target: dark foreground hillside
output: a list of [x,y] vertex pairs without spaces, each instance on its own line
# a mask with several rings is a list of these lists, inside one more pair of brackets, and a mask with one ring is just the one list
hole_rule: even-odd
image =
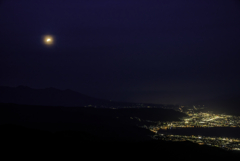
[[[153,140],[150,136],[154,134],[150,131],[136,126],[137,121],[133,119],[129,119],[129,114],[140,117],[142,112],[132,109],[126,112],[122,111],[118,113],[118,110],[102,109],[67,108],[63,107],[53,107],[29,106],[9,104],[1,104],[0,113],[0,122],[1,146],[12,151],[17,150],[24,150],[27,152],[31,150],[39,151],[37,149],[47,150],[52,152],[55,151],[65,151],[75,152],[80,156],[86,156],[90,158],[94,156],[99,158],[120,159],[156,159],[163,160],[175,158],[184,159],[203,158],[210,158],[215,159],[225,157],[238,157],[240,155],[220,149],[206,146],[202,146],[188,142],[168,142]],[[171,117],[171,113],[167,110],[160,109],[166,120],[168,115],[172,119],[178,119],[177,113]],[[147,115],[151,115],[151,109]],[[143,110],[144,113],[148,112]],[[157,113],[154,110],[152,112]]]
[[181,113],[172,110],[158,109],[115,109],[117,110],[109,109],[88,108],[76,107],[62,107],[40,106],[24,105],[10,104],[6,104],[2,103],[0,106],[0,125],[9,124],[18,125],[34,129],[38,129],[48,131],[55,133],[58,133],[62,135],[73,135],[69,132],[67,134],[63,131],[86,131],[91,134],[103,137],[107,140],[111,140],[117,138],[121,138],[133,140],[148,140],[150,139],[149,135],[154,134],[149,130],[137,127],[136,125],[142,125],[146,123],[142,120],[155,120],[164,121],[179,120],[179,117],[186,116]]
[[154,159],[158,158],[159,160],[174,159],[183,159],[192,160],[193,158],[202,159],[236,159],[240,157],[239,153],[227,151],[217,148],[195,144],[187,141],[185,142],[170,142],[155,140],[136,141],[126,140],[117,140],[108,141],[96,135],[91,135],[84,131],[64,131],[56,133],[52,133],[48,131],[44,131],[25,128],[21,126],[11,125],[0,125],[0,131],[2,135],[1,140],[1,146],[5,147],[5,150],[8,149],[15,154],[15,151],[25,151],[29,152],[32,150],[36,152],[40,152],[42,157],[45,153],[39,151],[41,150],[45,152],[47,151],[52,154],[57,152],[56,158],[61,155],[60,151],[66,153],[66,152],[74,154],[81,158],[82,157],[94,158],[94,157],[109,159],[115,158],[122,159],[150,159]]

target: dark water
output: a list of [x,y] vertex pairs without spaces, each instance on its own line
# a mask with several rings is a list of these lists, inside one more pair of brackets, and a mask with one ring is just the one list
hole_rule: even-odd
[[188,135],[186,136],[193,135],[209,136],[214,137],[212,136],[219,137],[223,137],[236,138],[240,138],[240,128],[222,127],[214,127],[212,128],[181,128],[166,130],[159,130],[158,133],[161,134],[161,133],[164,134],[181,135]]

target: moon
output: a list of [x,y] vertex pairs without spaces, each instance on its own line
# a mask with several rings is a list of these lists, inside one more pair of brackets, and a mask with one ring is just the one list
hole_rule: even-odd
[[54,44],[54,36],[50,35],[44,35],[43,38],[43,44],[48,45],[46,46],[50,46]]

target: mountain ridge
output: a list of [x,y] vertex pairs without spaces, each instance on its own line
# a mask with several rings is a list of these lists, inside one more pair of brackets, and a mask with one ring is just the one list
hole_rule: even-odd
[[93,105],[97,105],[103,103],[108,103],[109,101],[107,100],[94,98],[69,89],[63,90],[51,87],[42,89],[36,89],[21,85],[16,87],[0,86],[0,102],[5,103],[27,104],[31,105],[35,105],[56,106],[80,106]]
[[128,107],[134,108],[133,107],[141,108],[143,107],[147,108],[149,106],[153,107],[162,108],[160,107],[170,108],[178,106],[179,105],[164,104],[144,103],[122,102],[117,101],[113,101],[106,99],[101,99],[89,96],[70,89],[61,90],[53,87],[51,87],[40,89],[35,89],[27,86],[19,85],[21,86],[14,87],[4,86],[0,86],[0,103],[9,103],[20,104],[31,105],[54,106],[77,107],[87,107],[99,107],[104,108],[113,107],[117,108]]

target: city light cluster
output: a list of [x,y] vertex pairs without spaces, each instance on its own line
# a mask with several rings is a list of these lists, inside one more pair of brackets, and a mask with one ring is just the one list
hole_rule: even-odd
[[153,139],[159,140],[172,141],[190,141],[194,143],[196,143],[200,145],[206,145],[213,146],[227,150],[236,150],[240,151],[240,139],[236,138],[230,138],[224,137],[226,138],[218,137],[209,137],[199,136],[190,135],[192,136],[178,135],[171,135],[159,134],[153,136]]
[[[190,141],[196,143],[200,145],[206,145],[213,146],[221,148],[228,150],[235,150],[240,151],[240,138],[216,137],[197,136],[191,135],[193,136],[177,135],[170,135],[167,133],[163,134],[158,130],[163,130],[187,128],[194,128],[199,127],[203,128],[220,127],[240,127],[240,116],[236,116],[221,114],[214,114],[211,112],[193,112],[198,108],[194,107],[194,109],[188,109],[188,111],[183,113],[188,115],[189,116],[185,118],[181,118],[181,121],[176,121],[160,122],[160,121],[155,125],[146,126],[146,125],[140,127],[148,129],[156,134],[152,138],[157,139],[168,141]],[[181,106],[177,111],[183,112],[183,108],[185,106]]]
[[216,127],[240,127],[240,117],[228,115],[220,114],[218,115],[209,113],[205,113],[199,112],[201,113],[194,113],[190,115],[187,115],[190,117],[186,118],[183,118],[182,121],[163,122],[159,122],[155,127],[151,126],[151,130],[153,131],[157,131],[161,129],[165,130],[169,129],[180,128],[188,128],[201,127],[205,128]]

